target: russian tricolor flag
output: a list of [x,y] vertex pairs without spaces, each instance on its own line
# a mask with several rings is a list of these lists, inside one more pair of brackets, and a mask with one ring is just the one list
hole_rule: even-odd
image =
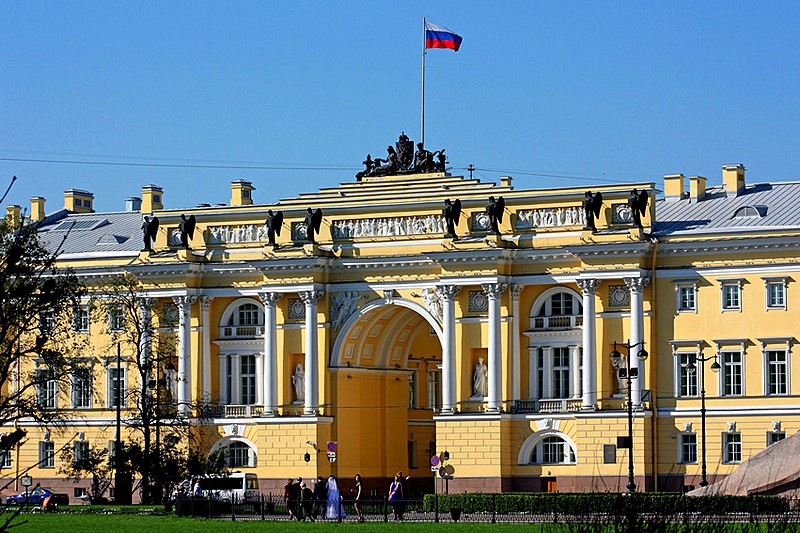
[[458,51],[462,41],[462,37],[458,35],[454,32],[446,28],[426,21],[424,25],[425,27],[425,45],[426,49],[431,48],[443,48]]

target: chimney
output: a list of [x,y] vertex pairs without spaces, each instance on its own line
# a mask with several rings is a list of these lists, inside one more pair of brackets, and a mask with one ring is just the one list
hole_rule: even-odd
[[500,180],[500,185],[506,187],[513,188],[512,183],[512,177],[508,176],[502,176],[498,179]]
[[741,164],[731,164],[727,165],[722,165],[722,171],[723,183],[728,197],[735,197],[742,193],[745,187],[745,167]]
[[31,221],[35,222],[39,222],[45,218],[45,198],[39,196],[30,198],[31,206]]
[[64,191],[64,208],[75,213],[93,213],[94,211],[92,206],[93,200],[93,193],[84,190],[76,189],[69,189]]
[[140,207],[143,214],[150,214],[157,210],[161,210],[164,209],[163,204],[163,189],[156,185],[150,184],[143,187],[141,192],[142,198],[142,202]]
[[676,201],[684,198],[684,174],[676,174],[674,175],[664,175],[664,189],[665,201]]
[[7,212],[6,216],[11,222],[13,229],[16,229],[20,227],[21,219],[21,207],[17,205],[10,205],[5,208]]
[[252,198],[252,191],[255,190],[251,182],[240,179],[232,182],[231,185],[231,198],[230,205],[233,206],[250,205],[253,203]]
[[693,176],[689,178],[690,184],[690,202],[699,202],[704,198],[706,190],[706,178],[701,176]]
[[125,201],[125,211],[132,212],[140,210],[142,205],[142,199],[138,197],[128,197]]

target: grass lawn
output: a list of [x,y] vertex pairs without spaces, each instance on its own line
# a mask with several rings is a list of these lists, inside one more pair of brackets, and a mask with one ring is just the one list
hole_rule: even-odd
[[[308,522],[236,521],[195,519],[170,516],[78,514],[57,513],[53,514],[24,514],[17,517],[12,524],[11,531],[18,533],[94,533],[117,532],[150,533],[162,532],[175,533],[236,532],[277,531],[289,533],[326,531],[331,532],[352,531],[364,532],[379,531],[383,533],[403,532],[424,533],[428,532],[445,533],[468,531],[472,533],[497,532],[569,533],[594,531],[585,525],[543,524],[517,524],[513,525],[484,523],[394,523],[372,522],[362,523]],[[742,524],[728,525],[709,524],[681,530],[683,531],[714,533],[748,533],[778,531],[765,526]],[[612,527],[605,530],[610,533],[615,532]],[[678,528],[669,531],[682,531]]]

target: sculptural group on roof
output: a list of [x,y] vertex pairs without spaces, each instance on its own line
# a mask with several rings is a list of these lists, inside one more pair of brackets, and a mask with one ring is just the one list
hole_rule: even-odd
[[416,144],[418,150],[414,151],[414,142],[403,132],[394,146],[388,145],[386,158],[373,158],[369,153],[363,162],[365,170],[355,175],[359,181],[364,177],[385,176],[416,173],[445,172],[447,162],[444,148],[433,152],[426,150],[422,142]]

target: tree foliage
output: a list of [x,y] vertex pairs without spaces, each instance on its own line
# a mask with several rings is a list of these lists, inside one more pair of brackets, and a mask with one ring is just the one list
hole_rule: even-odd
[[74,310],[87,291],[72,270],[57,267],[58,249],[50,249],[39,238],[36,224],[27,224],[17,228],[9,217],[0,220],[0,387],[0,425],[7,425],[21,419],[32,419],[43,425],[62,422],[65,414],[56,401],[58,391],[68,389],[70,374],[77,369],[73,355],[80,353],[88,341],[73,335]]

